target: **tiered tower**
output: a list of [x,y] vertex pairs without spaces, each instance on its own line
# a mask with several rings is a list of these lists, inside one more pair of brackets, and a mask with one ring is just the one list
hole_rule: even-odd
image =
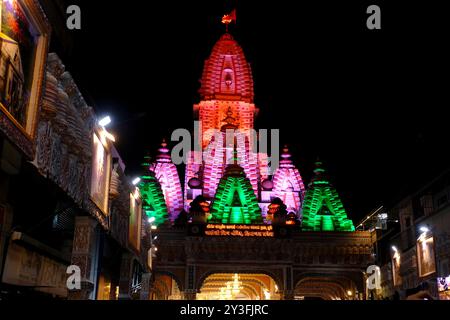
[[172,163],[169,149],[165,140],[164,139],[158,151],[159,152],[156,158],[156,161],[150,165],[150,171],[154,172],[154,174],[161,186],[167,208],[170,221],[173,222],[183,208],[183,195],[180,180],[176,166]]
[[299,171],[292,162],[291,155],[287,146],[285,146],[281,156],[280,167],[276,171],[273,178],[273,191],[274,195],[282,200],[287,207],[287,211],[297,213],[300,211],[305,191],[304,184]]
[[346,212],[335,188],[330,183],[327,178],[321,162],[317,160],[316,165],[315,174],[311,182],[308,187],[304,201],[303,210],[302,230],[307,231],[356,231],[352,221],[347,218]]
[[[261,182],[268,179],[268,168],[267,155],[257,152],[253,135],[254,123],[258,110],[253,102],[254,94],[251,68],[245,57],[242,49],[229,33],[225,33],[214,46],[210,56],[205,62],[200,91],[201,100],[199,104],[194,105],[194,116],[201,122],[202,128],[201,146],[206,155],[201,164],[194,162],[195,152],[190,153],[186,170],[185,187],[185,209],[189,208],[189,203],[200,194],[211,201],[213,201],[218,190],[220,180],[224,176],[226,167],[234,151],[236,149],[239,163],[252,188],[254,195],[259,202],[264,207],[261,201]],[[227,145],[227,130],[233,130],[238,133],[234,138],[234,143]],[[270,197],[265,202],[270,203]]]
[[253,192],[251,182],[246,176],[242,167],[238,165],[238,158],[237,153],[235,150],[234,163],[227,166],[224,176],[221,179],[212,206],[212,214],[211,218],[212,222],[230,224],[259,224],[263,222],[261,211],[257,198]]
[[162,189],[160,184],[154,175],[153,171],[149,171],[147,175],[143,176],[141,181],[139,185],[139,189],[143,200],[143,211],[147,218],[155,218],[154,224],[158,226],[164,224],[168,222],[168,213],[165,199],[163,194]]
[[[303,214],[302,228],[306,231],[354,231],[353,222],[349,220],[336,191],[327,180],[320,162],[318,162],[314,178],[306,191],[300,172],[294,165],[288,147],[283,147],[280,164],[273,176],[269,175],[267,154],[259,153],[254,146],[254,121],[258,111],[253,101],[254,96],[251,69],[245,57],[242,49],[229,33],[225,33],[215,45],[210,56],[205,62],[200,91],[201,100],[194,108],[195,119],[201,122],[200,150],[189,152],[185,172],[183,193],[177,170],[170,157],[166,142],[162,144],[155,162],[148,166],[151,174],[143,181],[143,198],[147,204],[147,214],[157,218],[158,223],[169,222],[173,223],[184,209],[184,214],[189,211],[191,202],[201,195],[202,203],[210,203],[209,222],[231,224],[249,224],[272,223],[274,221],[267,215],[269,204],[282,203],[286,208],[286,217],[278,217],[278,221],[284,221],[288,224],[297,225]],[[162,206],[161,199],[165,202]]]

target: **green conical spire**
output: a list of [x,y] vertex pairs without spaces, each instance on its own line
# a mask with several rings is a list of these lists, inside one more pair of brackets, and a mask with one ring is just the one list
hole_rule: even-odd
[[246,176],[243,168],[238,165],[237,153],[235,149],[234,156],[234,163],[227,166],[225,173],[219,183],[215,197],[212,205],[211,216],[211,222],[217,223],[234,224],[257,224],[263,222],[260,208],[252,186],[249,179]]
[[153,172],[147,169],[146,175],[141,177],[141,181],[139,185],[139,190],[141,194],[143,201],[143,210],[149,219],[154,216],[155,220],[154,224],[158,226],[167,222],[168,220],[168,212],[165,200],[162,191],[161,186],[155,176]]
[[318,159],[314,172],[314,176],[306,193],[303,205],[302,216],[302,230],[307,231],[356,231],[352,221],[348,219],[347,214],[335,188],[330,183],[327,177],[322,162]]

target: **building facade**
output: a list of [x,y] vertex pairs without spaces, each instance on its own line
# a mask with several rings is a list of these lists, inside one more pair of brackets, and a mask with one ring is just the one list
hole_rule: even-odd
[[[145,172],[139,186],[142,195],[144,215],[158,225],[155,258],[153,262],[154,277],[150,285],[148,299],[366,299],[366,269],[374,262],[372,232],[357,231],[349,218],[336,190],[331,183],[322,162],[317,161],[313,181],[306,187],[287,147],[281,148],[279,166],[272,170],[267,150],[259,150],[256,141],[262,136],[256,132],[254,125],[258,110],[254,103],[253,80],[251,69],[243,50],[231,34],[225,33],[213,47],[210,57],[205,61],[200,90],[201,101],[194,106],[194,120],[199,121],[201,129],[197,134],[198,142],[186,157],[185,176],[180,179],[169,153],[167,145],[163,143],[154,162],[144,164]],[[180,185],[179,181],[184,181],[184,188]]]
[[374,230],[377,234],[377,240],[374,245],[377,263],[380,267],[381,279],[381,288],[372,292],[375,299],[406,299],[422,288],[429,292],[433,299],[449,300],[449,287],[450,281],[448,264],[450,252],[449,238],[450,222],[450,205],[449,201],[450,179],[450,172],[446,171],[418,191],[406,197],[391,208],[378,210],[363,221],[359,227]]
[[[48,0],[45,7],[35,0],[1,1],[0,46],[1,50],[0,69],[0,236],[0,282],[2,299],[21,297],[70,299],[98,299],[103,300],[140,298],[143,278],[148,278],[150,271],[148,252],[151,240],[150,228],[147,221],[142,220],[141,199],[139,193],[125,174],[125,166],[114,145],[114,137],[101,125],[94,109],[87,104],[71,75],[56,53],[49,53],[49,40],[52,35],[51,25],[56,25],[58,20],[50,20],[47,16]],[[75,275],[73,288],[68,281],[71,275]]]

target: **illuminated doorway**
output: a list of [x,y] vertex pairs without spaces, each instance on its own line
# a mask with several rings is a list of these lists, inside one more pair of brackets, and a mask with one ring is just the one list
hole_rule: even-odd
[[280,296],[278,287],[274,280],[270,276],[263,274],[218,273],[209,276],[205,280],[200,291],[197,295],[197,300],[279,300]]

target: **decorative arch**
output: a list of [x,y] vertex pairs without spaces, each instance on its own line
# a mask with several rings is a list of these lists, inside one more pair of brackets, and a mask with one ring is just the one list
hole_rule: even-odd
[[178,276],[172,272],[163,270],[158,270],[156,271],[155,271],[153,276],[154,278],[154,283],[156,283],[158,281],[158,277],[161,276],[166,276],[171,278],[176,284],[181,293],[182,292],[184,291],[184,283],[181,281],[180,280]]
[[346,293],[350,290],[354,296],[356,290],[361,290],[357,285],[350,275],[325,273],[302,273],[295,278],[294,284],[294,294],[307,297],[317,297],[326,300],[339,299],[344,300],[354,298]]
[[275,272],[271,271],[255,269],[248,269],[242,270],[239,268],[230,270],[228,269],[212,269],[207,271],[202,274],[197,278],[196,287],[196,291],[199,292],[203,285],[206,279],[211,276],[217,274],[232,274],[236,273],[244,275],[245,274],[258,274],[265,275],[269,277],[274,281],[278,288],[280,292],[284,290],[284,282],[281,277],[277,276]]

